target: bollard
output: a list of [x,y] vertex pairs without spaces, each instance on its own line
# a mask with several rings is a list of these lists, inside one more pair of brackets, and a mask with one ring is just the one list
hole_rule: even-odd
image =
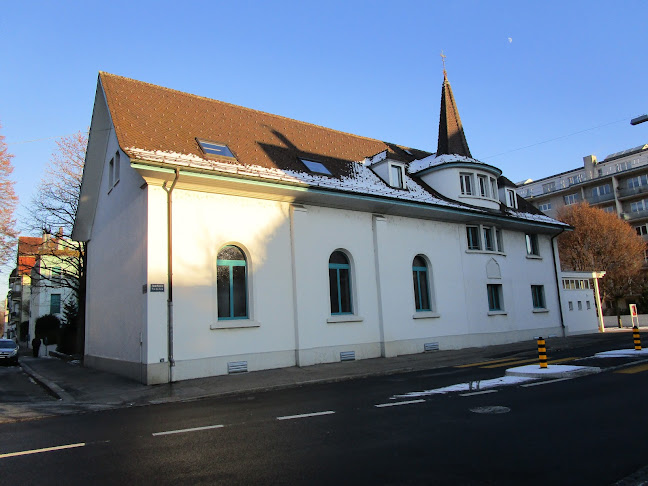
[[547,368],[547,362],[546,347],[545,340],[541,337],[537,338],[538,350],[540,364],[540,368]]
[[633,328],[633,334],[634,344],[635,350],[636,350],[640,351],[642,349],[641,344],[639,329],[636,325]]

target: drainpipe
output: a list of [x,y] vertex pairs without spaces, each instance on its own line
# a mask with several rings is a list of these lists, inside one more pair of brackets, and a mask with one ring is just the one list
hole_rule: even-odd
[[561,229],[560,233],[554,235],[551,239],[552,254],[554,266],[555,279],[557,287],[559,307],[560,319],[562,330],[563,337],[566,337],[566,327],[564,323],[564,318],[562,308],[561,291],[560,293],[561,284],[558,272],[556,258],[556,245],[554,245],[554,240],[566,230]]
[[175,168],[175,176],[170,188],[167,189],[167,180],[162,186],[167,194],[167,233],[168,253],[167,257],[168,269],[168,289],[167,312],[168,348],[169,378],[169,383],[173,383],[173,368],[175,364],[173,352],[173,270],[172,247],[172,193],[179,178],[179,169]]

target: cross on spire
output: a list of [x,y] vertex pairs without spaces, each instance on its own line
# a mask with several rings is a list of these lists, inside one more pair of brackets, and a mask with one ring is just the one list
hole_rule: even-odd
[[445,74],[446,72],[446,68],[445,61],[447,56],[444,55],[442,50],[440,55],[442,59],[443,66],[443,70]]

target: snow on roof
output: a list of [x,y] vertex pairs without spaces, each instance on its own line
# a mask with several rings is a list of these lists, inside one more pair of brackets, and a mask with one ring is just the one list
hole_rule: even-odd
[[434,167],[449,163],[456,163],[456,162],[473,164],[484,165],[490,167],[490,165],[473,158],[455,154],[445,154],[438,156],[435,154],[425,158],[411,162],[409,168],[410,173],[415,174],[424,170]]
[[[398,200],[455,208],[485,214],[493,212],[488,210],[465,205],[459,202],[449,201],[436,196],[417,183],[415,179],[405,174],[403,179],[407,190],[392,188],[376,175],[370,168],[359,162],[352,165],[350,176],[333,177],[301,171],[285,170],[205,159],[191,154],[157,151],[148,151],[131,147],[127,151],[137,156],[138,160],[166,163],[188,167],[213,170],[217,173],[259,178],[267,180],[367,195],[391,198]],[[554,225],[569,226],[547,216],[533,214],[507,209],[507,216],[529,221]]]

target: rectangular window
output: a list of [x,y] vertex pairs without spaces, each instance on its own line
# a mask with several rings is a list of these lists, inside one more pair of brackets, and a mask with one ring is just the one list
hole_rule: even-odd
[[534,309],[544,309],[546,308],[544,292],[544,285],[531,285],[532,301]]
[[578,203],[578,195],[576,194],[572,194],[568,195],[565,195],[564,198],[565,205],[571,205],[576,203],[577,201]]
[[586,302],[586,309],[589,310],[591,309],[591,304],[589,300],[587,301]]
[[488,302],[489,307],[489,311],[503,311],[502,293],[502,285],[498,284],[487,284]]
[[538,239],[536,234],[526,234],[525,236],[526,242],[527,254],[532,255],[539,256],[539,250]]
[[460,175],[461,195],[473,195],[473,189],[472,174],[465,173],[461,173]]
[[483,229],[484,245],[484,249],[487,251],[495,251],[493,235],[493,229],[490,227],[484,227]]
[[568,302],[569,311],[573,311],[573,302],[571,301]]
[[638,212],[646,210],[648,207],[648,202],[644,199],[643,199],[636,202],[632,202],[631,205],[631,212]]
[[235,158],[233,154],[227,145],[209,141],[198,139],[196,139],[199,145],[203,152],[207,155],[212,155],[226,157],[231,158]]
[[479,250],[481,249],[479,233],[479,226],[466,226],[467,237],[468,249],[471,250]]
[[508,189],[507,190],[507,206],[513,208],[517,208],[517,204],[515,191]]
[[491,190],[491,197],[494,199],[498,199],[498,191],[497,182],[495,178],[490,178]]
[[479,195],[482,197],[489,197],[488,186],[488,179],[487,177],[482,175],[478,175],[479,191]]
[[602,208],[603,211],[609,213],[616,213],[616,208],[613,206],[610,206]]
[[496,241],[497,246],[496,250],[499,252],[504,252],[503,241],[502,233],[500,229],[495,229]]
[[305,159],[300,159],[302,163],[306,166],[309,171],[314,173],[326,175],[332,175],[325,165],[319,162],[309,160]]
[[403,188],[403,172],[402,174],[403,168],[398,165],[390,165],[390,182],[392,187]]
[[648,225],[644,224],[643,225],[635,226],[635,229],[638,235],[642,236],[648,234]]
[[59,294],[51,294],[50,299],[50,314],[60,314],[61,310],[61,295]]
[[577,302],[578,306],[578,310],[581,311],[582,309],[582,301],[579,301]]
[[553,182],[547,183],[542,185],[543,193],[546,193],[551,192],[556,190],[556,184],[554,180]]
[[113,187],[115,182],[114,179],[114,169],[115,163],[114,158],[110,160],[109,165],[108,171],[109,181],[109,190]]
[[552,209],[552,207],[551,203],[542,203],[544,204],[539,204],[538,209],[541,211],[547,211]]
[[610,194],[611,193],[611,189],[609,184],[604,184],[604,185],[593,187],[591,191],[592,197],[596,197]]

